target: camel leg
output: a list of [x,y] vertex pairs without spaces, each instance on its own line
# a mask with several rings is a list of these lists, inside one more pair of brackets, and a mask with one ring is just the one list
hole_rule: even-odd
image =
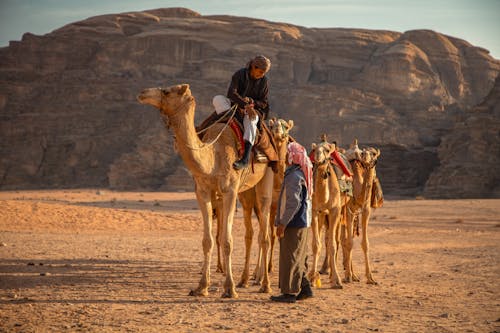
[[216,272],[225,274],[224,273],[223,264],[222,237],[222,199],[219,195],[215,200],[216,213],[217,225],[216,241],[217,251],[217,265]]
[[269,219],[272,196],[272,187],[274,174],[270,168],[268,168],[265,175],[256,187],[256,192],[258,200],[257,211],[259,226],[259,248],[261,249],[260,266],[261,287],[259,291],[265,293],[270,293],[271,289],[268,269],[269,265],[269,255],[270,242],[268,225],[269,227]]
[[[320,223],[319,228],[319,237],[322,238],[324,232],[324,234],[325,239],[324,244],[328,244],[329,239],[328,241],[329,234],[326,230],[326,232],[323,231],[328,228],[328,223],[329,225],[328,219],[328,215],[325,215],[325,217],[324,222]],[[324,274],[326,275],[330,273],[329,261],[330,261],[329,255],[328,251],[326,251],[325,251],[325,255],[323,263],[321,268],[319,272],[320,274]],[[326,246],[325,249],[326,250]]]
[[[346,256],[347,252],[346,247],[347,229],[347,224],[348,222],[346,220],[346,224],[342,225],[341,230],[341,242],[343,257],[343,264],[344,272],[346,269]],[[348,216],[347,218],[349,218]]]
[[208,288],[210,284],[210,264],[213,245],[212,226],[212,208],[210,192],[200,189],[197,185],[196,192],[197,200],[202,214],[204,225],[204,233],[202,242],[204,255],[204,260],[202,270],[202,276],[198,286],[195,290],[191,290],[189,296],[208,296]]
[[[360,213],[356,215],[355,214],[352,220],[353,222],[351,232],[352,238],[352,248],[354,245],[354,238],[357,233],[356,229],[359,222],[360,217]],[[352,260],[352,249],[351,247],[350,266],[352,281],[355,282],[360,282],[360,278],[359,277],[355,272]]]
[[353,237],[353,228],[354,220],[355,216],[348,210],[347,215],[347,221],[345,231],[345,239],[343,248],[345,252],[344,253],[344,263],[345,277],[343,281],[346,283],[349,283],[353,281],[352,270],[352,259]]
[[263,280],[263,271],[264,267],[262,265],[264,260],[263,256],[264,254],[264,250],[262,244],[262,223],[263,219],[262,210],[260,206],[260,201],[254,206],[254,211],[257,218],[259,224],[258,247],[258,251],[257,262],[253,273],[254,285],[261,285]]
[[321,287],[321,281],[319,273],[317,270],[318,263],[321,250],[321,242],[320,227],[319,222],[324,216],[324,214],[318,212],[313,211],[312,216],[311,228],[312,234],[312,250],[313,256],[311,268],[309,274],[309,279],[312,285],[316,287]]
[[[262,282],[263,277],[262,270],[263,268],[261,267],[263,258],[262,259],[263,253],[263,249],[261,245],[261,234],[260,229],[259,230],[258,243],[258,252],[256,265],[253,273],[252,277],[254,281],[254,285],[260,285]],[[259,228],[262,226],[261,225],[262,214],[261,212],[260,203],[258,203],[255,199],[254,211],[256,216],[259,223]]]
[[277,209],[277,202],[274,202],[274,197],[272,202],[271,207],[269,218],[269,225],[270,227],[269,232],[270,236],[269,265],[268,270],[269,274],[274,272],[273,260],[274,248],[276,241],[277,238],[276,233],[276,228],[274,225]]
[[337,255],[337,239],[336,235],[337,231],[337,226],[340,221],[340,207],[336,207],[330,210],[330,222],[328,228],[329,237],[329,241],[327,245],[327,249],[329,253],[330,257],[331,283],[332,288],[337,289],[341,289],[343,288],[337,269],[336,261]]
[[232,229],[237,196],[236,189],[231,189],[226,190],[228,191],[223,194],[223,240],[224,256],[226,276],[224,284],[224,291],[222,295],[223,298],[237,298],[238,296],[235,287],[232,271],[232,258],[231,258],[233,247]]
[[[262,277],[260,273],[261,269],[260,264],[262,260],[262,250],[259,245],[259,248],[258,246],[257,260],[251,279],[254,280],[254,285],[260,285],[260,284]],[[258,240],[258,242],[260,245],[260,240]]]
[[240,281],[237,286],[245,288],[248,287],[249,276],[250,262],[250,255],[252,242],[254,233],[252,223],[252,211],[254,204],[255,199],[254,188],[244,192],[239,195],[239,198],[243,208],[244,221],[245,229],[245,260],[244,267]]
[[362,219],[362,240],[361,245],[364,253],[365,259],[365,266],[367,281],[368,284],[378,284],[374,279],[372,275],[370,264],[369,255],[369,248],[368,231],[367,229],[369,220],[371,213],[371,209],[368,204],[363,208]]
[[[262,260],[262,250],[259,245],[258,249],[257,260],[254,270],[252,274],[252,279],[254,280],[254,284],[257,285],[261,283],[262,277],[260,273],[261,269],[260,265]],[[258,240],[258,241],[260,245],[260,240]]]

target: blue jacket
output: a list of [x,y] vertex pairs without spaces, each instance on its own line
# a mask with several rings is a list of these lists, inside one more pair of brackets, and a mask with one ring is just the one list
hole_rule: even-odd
[[311,203],[307,196],[307,190],[305,177],[299,165],[294,164],[286,169],[278,203],[277,214],[275,221],[275,225],[277,226],[281,224],[287,227],[295,227],[302,228],[311,226]]

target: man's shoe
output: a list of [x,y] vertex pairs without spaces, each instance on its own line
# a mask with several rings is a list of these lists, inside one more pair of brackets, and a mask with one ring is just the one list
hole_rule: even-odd
[[234,162],[233,165],[232,165],[235,170],[239,170],[244,168],[248,166],[250,156],[251,148],[252,150],[252,145],[250,142],[246,141],[245,142],[245,150],[243,156],[240,160]]
[[248,161],[245,161],[244,158],[233,163],[233,168],[236,170],[240,170],[247,167],[248,165]]
[[281,294],[283,295],[275,296],[271,296],[270,298],[272,301],[286,303],[295,303],[296,301],[296,296],[292,294]]
[[302,300],[313,297],[313,292],[310,286],[311,285],[305,286],[307,287],[302,288],[298,295],[296,296],[296,300]]

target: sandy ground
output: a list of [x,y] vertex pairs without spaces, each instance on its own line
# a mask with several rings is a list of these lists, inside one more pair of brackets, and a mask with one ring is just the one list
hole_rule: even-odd
[[[357,238],[354,255],[355,270],[363,277],[362,283],[345,284],[341,291],[328,288],[327,278],[323,276],[323,287],[315,290],[315,297],[295,304],[277,304],[269,301],[269,294],[258,293],[258,285],[238,290],[239,299],[220,298],[224,276],[215,272],[215,251],[212,263],[212,285],[209,297],[189,297],[189,290],[197,285],[200,275],[202,256],[202,224],[193,193],[113,192],[106,190],[0,192],[0,332],[54,332],[65,331],[106,332],[110,331],[137,332],[171,331],[186,332],[229,331],[248,332],[500,332],[500,200],[388,200],[383,207],[375,211],[369,230],[374,275],[380,285],[369,285],[364,282],[362,253]],[[235,242],[233,271],[238,281],[243,267],[244,231],[240,209],[237,213],[233,233]],[[272,276],[273,293],[278,294],[276,271]],[[252,267],[256,259],[255,244]]]

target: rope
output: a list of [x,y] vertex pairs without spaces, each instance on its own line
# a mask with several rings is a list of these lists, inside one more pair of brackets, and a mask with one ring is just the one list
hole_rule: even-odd
[[[229,125],[230,121],[234,118],[235,113],[237,109],[237,105],[236,104],[229,110],[231,110],[231,114],[224,126],[216,137],[209,143],[203,143],[198,147],[194,147],[189,145],[185,142],[182,142],[186,147],[192,150],[198,150],[203,149],[212,145],[215,144],[220,137],[224,131]],[[205,130],[220,122],[221,120],[225,118],[226,117],[222,117],[222,118],[218,120],[213,124],[205,129]],[[179,138],[177,138],[174,134],[175,139],[181,141],[183,141]],[[195,133],[197,134],[203,132],[204,130],[202,131]]]

